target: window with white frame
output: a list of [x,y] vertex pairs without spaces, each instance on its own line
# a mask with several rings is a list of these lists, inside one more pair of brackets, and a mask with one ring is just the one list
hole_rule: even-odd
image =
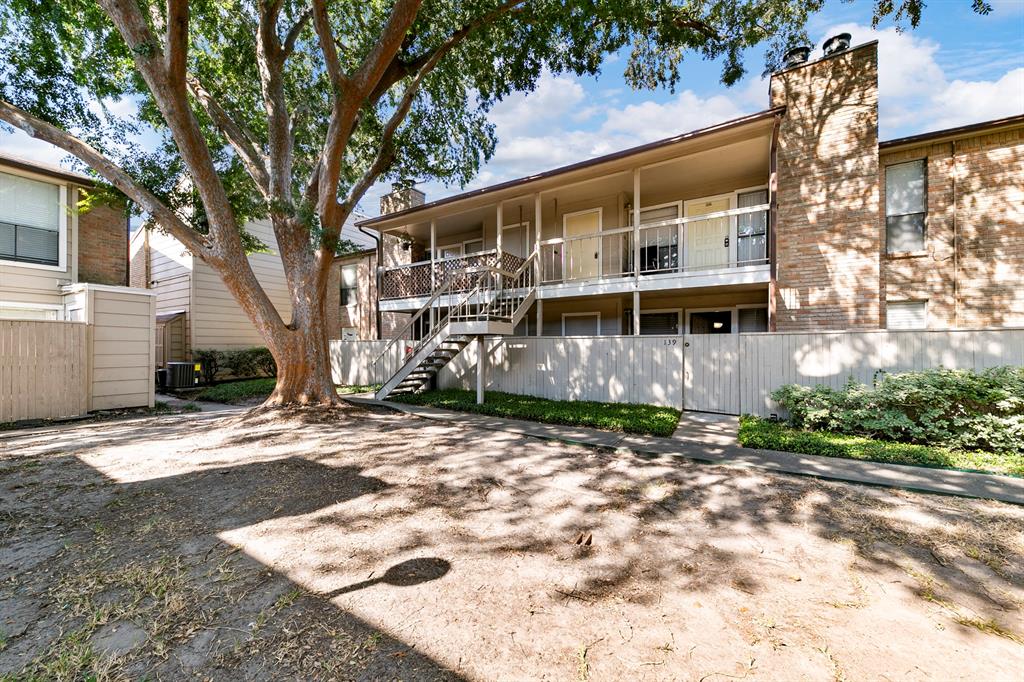
[[40,265],[56,266],[60,265],[60,246],[62,221],[60,185],[0,172],[0,259]]
[[886,211],[886,249],[888,253],[895,253],[919,251],[924,249],[927,211],[926,180],[926,164],[924,159],[887,166],[885,171]]
[[346,306],[354,304],[358,301],[358,264],[345,265],[341,269],[341,305]]
[[0,302],[0,319],[13,320],[57,320],[61,319],[61,306],[55,305],[22,303]]
[[[762,263],[767,257],[766,253],[767,211],[763,210],[752,213],[741,214],[737,216],[737,261],[741,264],[753,264]],[[768,189],[762,189],[753,191],[741,193],[737,196],[737,208],[747,208],[768,203]]]
[[563,336],[597,336],[601,334],[600,314],[596,312],[591,313],[564,313],[562,316],[562,328]]
[[898,330],[927,329],[927,301],[901,301],[899,302],[886,302],[887,329]]

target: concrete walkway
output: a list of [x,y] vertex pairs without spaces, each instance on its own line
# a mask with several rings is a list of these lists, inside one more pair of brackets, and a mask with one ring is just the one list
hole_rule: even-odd
[[508,432],[590,446],[627,449],[640,454],[683,457],[693,460],[735,466],[754,467],[772,471],[866,484],[942,494],[989,499],[1024,505],[1024,479],[951,470],[805,455],[776,451],[743,448],[736,443],[737,417],[684,412],[676,432],[669,438],[631,435],[588,428],[556,425],[458,412],[436,408],[373,400],[369,397],[345,396],[351,402],[379,405],[424,418],[450,422],[474,428]]

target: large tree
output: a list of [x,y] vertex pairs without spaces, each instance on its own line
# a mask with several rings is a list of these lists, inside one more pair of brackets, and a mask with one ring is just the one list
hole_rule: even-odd
[[[431,178],[465,184],[492,154],[496,141],[485,112],[510,92],[532,90],[542,72],[595,74],[609,53],[626,52],[625,79],[635,87],[674,87],[686,53],[721,62],[721,80],[728,85],[744,76],[743,50],[764,42],[768,69],[775,66],[784,48],[805,40],[804,26],[822,0],[168,0],[0,0],[0,119],[75,156],[104,181],[124,194],[159,229],[171,234],[218,273],[265,340],[278,365],[278,381],[270,403],[332,403],[337,400],[330,374],[325,308],[330,271],[343,224],[370,186],[379,181]],[[242,227],[253,217],[271,220],[291,295],[292,319],[283,320],[252,273],[246,254],[259,246]],[[875,0],[875,19],[891,15],[917,25],[923,0]],[[115,116],[119,101],[129,103],[130,116]],[[973,0],[976,11],[988,11],[984,2]]]

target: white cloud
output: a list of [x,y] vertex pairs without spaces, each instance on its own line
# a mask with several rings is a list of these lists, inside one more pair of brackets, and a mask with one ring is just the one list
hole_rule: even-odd
[[6,155],[17,157],[22,159],[36,161],[44,164],[59,165],[67,156],[66,152],[50,144],[30,137],[18,129],[11,133],[5,132],[0,132],[0,152]]
[[[879,30],[856,24],[839,24],[822,33],[823,39],[841,32],[851,33],[855,45],[876,38],[879,42],[879,101],[881,138],[885,139],[999,118],[1024,112],[1024,68],[1010,69],[994,80],[953,79],[938,61],[945,52],[938,43],[908,31],[901,33],[894,28]],[[986,73],[991,73],[994,67],[1007,65],[1005,58],[1000,62],[990,62]],[[1011,63],[1022,67],[1022,58],[1018,55]],[[979,73],[973,64],[969,72]]]

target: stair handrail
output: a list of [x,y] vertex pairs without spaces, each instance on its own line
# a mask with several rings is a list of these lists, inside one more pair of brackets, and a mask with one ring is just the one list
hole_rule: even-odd
[[[497,284],[497,276],[501,276],[503,287],[507,280],[517,281],[527,272],[532,272],[532,267],[537,255],[533,252],[515,271],[508,271],[501,267],[485,264],[466,267],[451,271],[442,284],[428,299],[426,303],[417,311],[376,357],[373,362],[374,367],[386,356],[397,343],[411,340],[414,344],[411,352],[403,354],[403,360],[410,355],[414,355],[419,348],[433,337],[452,317],[452,311],[466,311],[475,297],[479,306],[485,306],[472,317],[488,319],[494,304],[500,297]],[[419,341],[401,338],[445,293],[450,293],[455,277],[478,273],[482,273],[471,290],[465,294],[455,306],[449,306],[447,313],[433,324],[427,334]],[[531,288],[533,284],[522,284],[512,288]],[[460,319],[470,316],[460,313],[454,317]],[[494,294],[488,300],[484,301],[486,293]],[[490,285],[485,288],[481,286],[485,281]]]

